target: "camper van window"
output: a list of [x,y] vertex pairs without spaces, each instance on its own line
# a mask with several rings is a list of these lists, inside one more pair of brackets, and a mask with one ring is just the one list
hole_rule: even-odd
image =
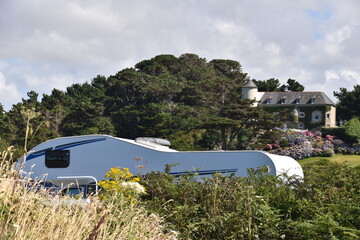
[[46,167],[51,168],[65,168],[69,166],[70,162],[70,151],[68,150],[47,150],[45,153],[45,163]]
[[67,188],[62,191],[62,193],[64,196],[75,197],[82,197],[84,195],[84,191],[82,187],[77,187],[73,188]]

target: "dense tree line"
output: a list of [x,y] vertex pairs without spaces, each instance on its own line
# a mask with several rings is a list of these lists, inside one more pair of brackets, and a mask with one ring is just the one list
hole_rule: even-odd
[[[209,61],[194,54],[184,54],[178,57],[171,55],[158,55],[153,58],[139,62],[132,68],[126,68],[108,77],[99,75],[90,81],[82,84],[73,84],[64,91],[53,89],[50,95],[44,94],[40,101],[37,92],[30,91],[27,98],[12,106],[6,113],[0,103],[0,148],[11,145],[23,146],[27,138],[27,149],[48,139],[61,136],[92,134],[106,134],[133,139],[140,136],[149,136],[169,139],[172,143],[172,147],[181,150],[224,149],[242,149],[259,140],[259,133],[265,134],[279,124],[281,120],[259,108],[250,108],[250,101],[241,99],[241,88],[248,78],[247,74],[243,72],[240,63],[232,60],[216,59]],[[293,91],[303,91],[304,87],[293,79],[289,79],[286,84],[280,85],[279,80],[273,78],[266,80],[254,80],[259,87],[259,91],[283,91],[287,89]],[[340,101],[348,103],[353,97],[343,89],[336,95]],[[339,113],[344,112],[339,105]],[[286,113],[277,116],[286,117]]]
[[128,68],[108,77],[98,76],[88,82],[81,84],[73,84],[64,91],[53,89],[50,95],[45,94],[40,101],[36,92],[28,92],[28,98],[16,104],[7,112],[1,111],[0,119],[1,123],[1,139],[12,145],[22,145],[27,135],[29,148],[47,139],[62,136],[85,134],[108,134],[120,137],[133,139],[140,136],[150,136],[171,139],[174,148],[181,150],[210,149],[216,148],[223,149],[245,148],[245,143],[256,140],[258,131],[268,131],[279,124],[274,117],[260,109],[250,108],[250,101],[241,99],[241,88],[247,78],[247,74],[243,72],[240,62],[229,60],[217,59],[209,61],[194,54],[184,54],[178,57],[171,55],[159,55],[151,59],[142,61],[136,64],[134,68]]

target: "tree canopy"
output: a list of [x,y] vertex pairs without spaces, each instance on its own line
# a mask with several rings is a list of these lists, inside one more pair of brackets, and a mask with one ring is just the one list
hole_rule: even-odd
[[[157,56],[153,58],[141,61],[132,68],[123,69],[108,77],[98,75],[89,82],[68,86],[64,92],[54,88],[50,94],[44,94],[40,102],[36,92],[30,91],[27,98],[16,104],[7,112],[2,111],[0,115],[1,127],[1,137],[11,144],[20,145],[24,142],[25,138],[30,136],[29,149],[35,145],[50,138],[65,136],[85,134],[108,134],[131,139],[142,136],[160,137],[169,139],[173,144],[173,148],[181,150],[222,149],[238,149],[245,148],[244,142],[255,142],[259,132],[266,133],[279,123],[274,120],[274,116],[266,113],[263,109],[255,109],[250,107],[251,101],[245,101],[241,99],[241,88],[247,79],[247,74],[243,72],[241,64],[237,61],[224,59],[216,59],[209,61],[195,54],[187,53],[177,57],[167,54]],[[274,85],[271,89],[279,88],[278,79],[268,79],[266,85]],[[35,116],[28,120],[24,115],[24,109],[31,109]]]
[[359,106],[360,104],[360,85],[356,85],[355,84],[354,89],[355,90],[349,91],[345,88],[340,88],[339,92],[334,91],[334,96],[338,99],[337,106],[337,118],[338,120],[347,121],[351,119],[356,117],[360,117],[360,108],[353,106]]
[[287,84],[280,85],[279,79],[271,78],[270,79],[264,80],[255,80],[254,78],[253,82],[257,85],[258,89],[258,91],[262,92],[266,92],[285,91],[304,91],[304,86],[302,85],[294,79],[289,78],[287,81]]

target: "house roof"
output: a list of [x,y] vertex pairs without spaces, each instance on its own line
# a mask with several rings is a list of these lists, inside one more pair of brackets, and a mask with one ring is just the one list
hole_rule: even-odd
[[251,79],[247,81],[243,87],[244,88],[257,88],[257,86]]
[[298,106],[321,105],[330,105],[335,106],[335,104],[325,93],[321,92],[294,92],[291,91],[287,92],[264,92],[258,104],[264,107],[273,107],[281,105],[282,106],[292,106],[296,105]]

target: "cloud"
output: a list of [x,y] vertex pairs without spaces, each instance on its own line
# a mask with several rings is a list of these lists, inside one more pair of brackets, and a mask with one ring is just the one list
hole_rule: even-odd
[[1,71],[0,74],[0,104],[2,104],[5,106],[9,106],[18,102],[22,95],[17,89],[16,84],[12,83],[8,83],[3,73]]
[[[89,81],[98,74],[109,76],[126,67],[130,67],[142,60],[154,57],[159,54],[173,54],[177,56],[187,52],[194,53],[209,60],[222,58],[238,60],[250,77],[262,80],[274,77],[285,83],[288,78],[294,78],[304,85],[307,90],[323,90],[332,98],[332,91],[337,90],[341,87],[352,87],[358,79],[354,73],[352,79],[345,71],[357,73],[360,62],[360,49],[358,45],[360,38],[360,4],[359,0],[299,1],[289,0],[267,1],[262,0],[244,1],[223,0],[199,1],[189,0],[179,1],[157,0],[150,1],[142,0],[136,1],[114,0],[94,1],[96,0],[52,1],[38,0],[30,1],[21,0],[17,1],[0,1],[0,69],[8,82],[0,86],[0,91],[11,83],[24,98],[28,91],[34,90],[40,93],[48,93],[54,88],[62,89],[74,83]],[[340,79],[329,77],[337,74]],[[15,103],[22,98],[17,95]]]

